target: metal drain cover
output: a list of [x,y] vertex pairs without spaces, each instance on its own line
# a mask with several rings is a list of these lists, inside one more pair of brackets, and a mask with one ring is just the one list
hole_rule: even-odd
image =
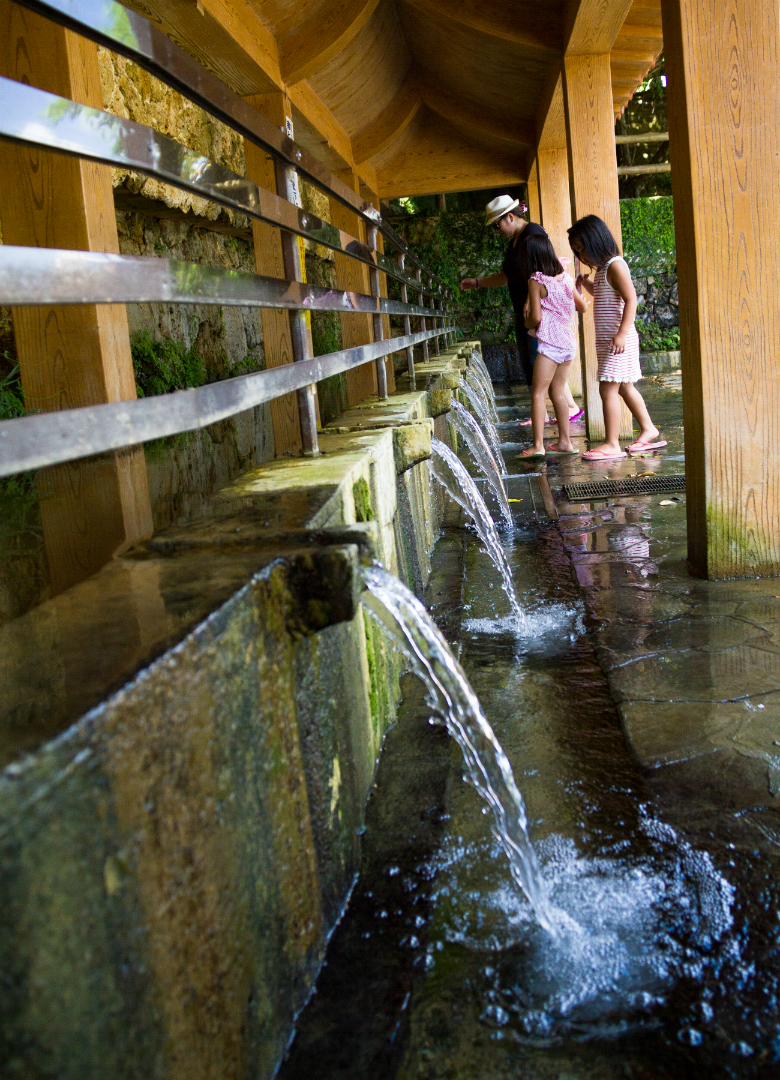
[[622,495],[636,495],[685,491],[685,474],[666,474],[646,477],[632,476],[611,480],[564,485],[563,490],[569,502],[585,501]]

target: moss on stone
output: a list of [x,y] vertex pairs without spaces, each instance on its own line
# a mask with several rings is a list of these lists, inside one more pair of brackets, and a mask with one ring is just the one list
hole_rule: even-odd
[[357,481],[354,482],[352,490],[355,509],[355,518],[357,522],[365,522],[374,520],[375,517],[371,503],[369,486],[364,477],[360,477]]

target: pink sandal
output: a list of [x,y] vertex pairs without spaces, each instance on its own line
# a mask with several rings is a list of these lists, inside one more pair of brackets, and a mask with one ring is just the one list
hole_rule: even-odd
[[596,450],[593,450],[582,453],[583,460],[592,461],[604,461],[624,459],[627,456],[625,452],[621,451],[617,453],[607,452],[607,453]]
[[637,441],[627,446],[626,448],[629,453],[640,453],[646,451],[657,449],[667,446],[667,440],[659,440],[654,442],[644,443]]

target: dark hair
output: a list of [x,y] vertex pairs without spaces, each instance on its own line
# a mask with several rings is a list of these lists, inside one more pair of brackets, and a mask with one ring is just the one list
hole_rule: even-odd
[[524,242],[521,237],[518,261],[520,270],[523,276],[528,279],[535,273],[539,272],[550,277],[556,277],[563,271],[563,267],[558,258],[548,235],[531,234]]
[[597,268],[604,265],[613,257],[621,254],[615,238],[603,220],[597,216],[591,214],[577,220],[568,230],[569,241],[579,241],[588,257]]

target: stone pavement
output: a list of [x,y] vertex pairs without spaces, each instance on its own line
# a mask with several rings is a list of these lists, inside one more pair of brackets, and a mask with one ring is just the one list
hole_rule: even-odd
[[[780,579],[708,582],[692,578],[687,574],[685,495],[622,496],[584,503],[567,503],[562,484],[641,474],[685,472],[680,377],[677,372],[640,383],[652,416],[670,445],[653,456],[592,465],[578,458],[550,460],[543,466],[559,512],[558,526],[585,598],[589,633],[619,709],[627,739],[640,764],[649,770],[714,754],[707,768],[741,772],[751,762],[743,799],[772,806],[780,790]],[[510,471],[520,472],[524,465],[510,460]],[[576,441],[586,447],[584,436]]]

